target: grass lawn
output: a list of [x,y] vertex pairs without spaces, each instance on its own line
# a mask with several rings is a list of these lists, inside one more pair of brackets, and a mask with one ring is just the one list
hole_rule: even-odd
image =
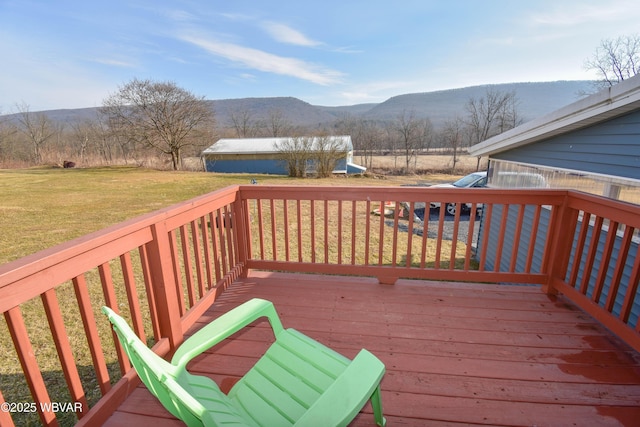
[[195,172],[169,172],[130,167],[110,167],[86,169],[46,169],[0,170],[0,242],[0,264],[7,262],[131,218],[234,184],[248,184],[255,178],[259,184],[308,185],[397,185],[427,180],[435,182],[453,180],[449,175],[435,175],[428,177],[394,177],[383,179],[361,177],[316,179],[297,179],[272,175],[218,174]]
[[[0,170],[0,229],[4,230],[0,237],[0,264],[122,221],[232,184],[249,183],[250,177],[240,175],[228,176],[189,172],[168,172],[128,167],[81,169],[46,169]],[[269,183],[285,182],[285,177],[269,177]]]
[[[456,178],[448,175],[380,178],[356,177],[337,177],[325,179],[293,179],[286,177],[269,175],[219,174],[196,172],[169,172],[130,167],[106,167],[86,169],[44,169],[0,170],[0,264],[5,263],[122,221],[234,184],[248,184],[255,178],[259,184],[334,185],[400,185],[405,183],[450,181]],[[38,361],[53,401],[60,402],[70,401],[49,330],[40,298],[20,305]],[[79,317],[73,290],[70,284],[63,284],[56,290],[89,403],[95,402],[100,396]],[[0,319],[0,388],[7,402],[32,402],[3,319]],[[102,289],[94,271],[86,276],[92,303],[97,313],[103,302]],[[39,425],[37,414],[13,414],[15,425]],[[104,354],[114,379],[119,377],[115,354]],[[104,343],[110,340],[110,331],[106,321],[101,318],[100,333]],[[59,414],[60,425],[73,425],[76,420],[72,413]]]

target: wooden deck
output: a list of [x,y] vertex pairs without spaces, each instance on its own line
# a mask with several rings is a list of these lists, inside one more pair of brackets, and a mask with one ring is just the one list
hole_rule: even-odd
[[[640,422],[640,355],[563,297],[548,297],[536,287],[400,280],[393,286],[378,284],[375,279],[334,276],[252,272],[250,277],[234,282],[196,324],[196,328],[254,296],[273,301],[286,327],[294,327],[351,358],[363,347],[373,352],[385,363],[387,370],[382,385],[384,411],[389,426],[458,425],[562,425],[637,426]],[[271,339],[266,323],[262,322],[241,332],[192,363],[189,371],[210,376],[225,388],[252,365]],[[137,425],[172,426],[182,424],[170,416],[143,386],[139,386],[104,425],[109,427]],[[366,407],[353,423],[358,426],[374,425],[370,407]]]

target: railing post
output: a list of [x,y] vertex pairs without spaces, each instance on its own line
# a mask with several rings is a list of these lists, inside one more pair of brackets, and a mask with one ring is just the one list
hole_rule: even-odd
[[181,296],[177,293],[172,260],[172,254],[168,231],[165,222],[159,222],[151,225],[153,240],[147,243],[149,266],[151,278],[151,284],[155,298],[155,306],[161,337],[168,338],[172,351],[176,349],[183,339],[178,300]]
[[235,246],[237,253],[237,259],[239,264],[243,266],[240,277],[248,277],[247,261],[249,257],[250,241],[250,221],[248,207],[247,209],[248,202],[242,199],[240,189],[238,188],[235,199],[233,203],[233,208],[234,216],[233,220],[235,237],[237,243]]
[[562,204],[555,207],[551,220],[549,237],[551,240],[549,247],[549,253],[545,254],[546,259],[544,272],[547,273],[546,283],[543,284],[542,291],[549,295],[556,295],[558,292],[554,285],[555,280],[564,282],[573,243],[578,214],[576,210],[570,209],[568,205],[570,195],[568,191]]

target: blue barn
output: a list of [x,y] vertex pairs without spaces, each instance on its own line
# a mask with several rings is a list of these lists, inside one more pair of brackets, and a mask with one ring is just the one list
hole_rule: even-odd
[[[288,175],[287,163],[279,147],[294,139],[290,137],[272,137],[270,138],[226,138],[218,140],[215,144],[204,150],[202,154],[205,170],[209,172],[269,174]],[[353,163],[353,146],[350,136],[329,136],[334,147],[341,147],[341,155],[333,172],[337,174],[360,174],[365,172],[366,168]],[[312,141],[312,148],[319,137],[304,137]],[[309,172],[313,173],[313,163],[309,162]]]

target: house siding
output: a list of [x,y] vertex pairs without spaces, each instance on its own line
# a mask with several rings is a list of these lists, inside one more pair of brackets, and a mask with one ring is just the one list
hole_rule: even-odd
[[[522,230],[520,236],[520,243],[517,249],[516,260],[516,272],[525,272],[529,246],[531,239],[535,239],[535,244],[531,272],[536,273],[542,273],[542,255],[544,251],[550,218],[550,211],[546,209],[541,209],[537,235],[531,236],[531,225],[534,221],[535,207],[531,205],[525,205]],[[478,238],[478,252],[477,259],[482,251],[486,251],[486,270],[496,270],[499,230],[505,205],[493,205],[491,219],[489,223],[487,248],[482,247],[482,237]],[[513,205],[508,209],[505,239],[502,243],[502,254],[499,263],[499,271],[509,271],[511,263],[514,241],[508,237],[515,236],[519,211],[522,207]],[[481,223],[480,237],[487,231],[487,224],[484,217]]]
[[[494,205],[489,226],[489,237],[486,249],[482,247],[482,238],[478,239],[478,254],[486,250],[486,270],[496,270],[498,239],[498,232],[505,205]],[[503,244],[502,254],[497,270],[502,271],[509,271],[512,257],[513,242],[509,237],[515,235],[520,206],[510,206],[507,215],[507,227]],[[521,235],[521,241],[516,254],[516,272],[525,272],[528,253],[528,247],[531,236],[531,227],[535,211],[534,206],[525,206],[524,220]],[[543,264],[542,254],[545,246],[551,214],[550,210],[542,208],[540,218],[540,222],[535,240],[535,249],[531,268],[531,272],[538,273],[542,272]],[[629,249],[628,261],[624,268],[620,286],[619,296],[614,305],[613,312],[616,316],[620,313],[627,286],[630,281],[633,267],[632,262],[639,249],[638,241],[633,241]],[[599,303],[602,307],[606,301],[621,247],[622,239],[619,233],[616,238],[607,270],[603,290]],[[577,247],[581,223],[579,222],[574,236],[571,254],[565,279],[568,283],[571,271],[577,259]],[[602,263],[597,262],[589,274],[587,297],[592,296],[595,285]],[[597,245],[596,259],[602,259],[608,231],[605,227],[600,234]],[[580,264],[575,286],[579,287],[582,282],[586,267],[586,252],[580,256]],[[640,315],[640,301],[635,301],[628,324],[635,327]],[[593,226],[589,226],[586,242],[590,242],[593,231]],[[486,223],[482,221],[481,236],[486,227]],[[585,252],[585,247],[580,249]]]
[[490,158],[547,166],[636,179],[640,179],[640,144],[637,140],[640,136],[640,111],[636,111],[608,121],[532,144],[493,154]]
[[[615,240],[611,258],[609,264],[605,266],[602,262],[596,262],[592,269],[588,278],[587,296],[591,298],[594,291],[597,277],[601,268],[606,267],[606,277],[601,296],[599,301],[599,305],[603,306],[607,298],[618,258],[622,241],[621,237],[618,235]],[[631,280],[631,274],[633,267],[632,262],[628,262],[625,266],[619,287],[619,291],[612,312],[618,316],[620,313],[628,285]],[[604,227],[599,236],[597,250],[596,259],[601,261],[605,243],[609,230]],[[576,287],[579,287],[582,282],[586,268],[586,262],[587,254],[583,252],[581,255],[580,263],[576,280]],[[640,301],[636,300],[632,308],[629,323],[630,326],[636,326],[640,312]],[[567,272],[567,276],[565,280],[568,280],[571,269],[575,263],[577,246],[578,233],[576,233],[573,244],[569,268]],[[638,241],[632,243],[629,249],[629,260],[633,260],[638,252]],[[594,228],[589,226],[586,239],[587,242],[591,241]]]
[[230,173],[242,173],[267,174],[288,175],[286,163],[282,160],[278,159],[219,159],[205,158],[205,168],[207,172]]
[[[218,155],[216,156],[205,156],[204,163],[206,172],[231,173],[273,174],[282,175],[289,175],[288,166],[286,161],[274,155]],[[362,173],[353,168],[349,169],[347,163],[347,158],[345,157],[338,160],[334,169],[334,173]],[[308,168],[310,172],[316,168],[310,161]]]

